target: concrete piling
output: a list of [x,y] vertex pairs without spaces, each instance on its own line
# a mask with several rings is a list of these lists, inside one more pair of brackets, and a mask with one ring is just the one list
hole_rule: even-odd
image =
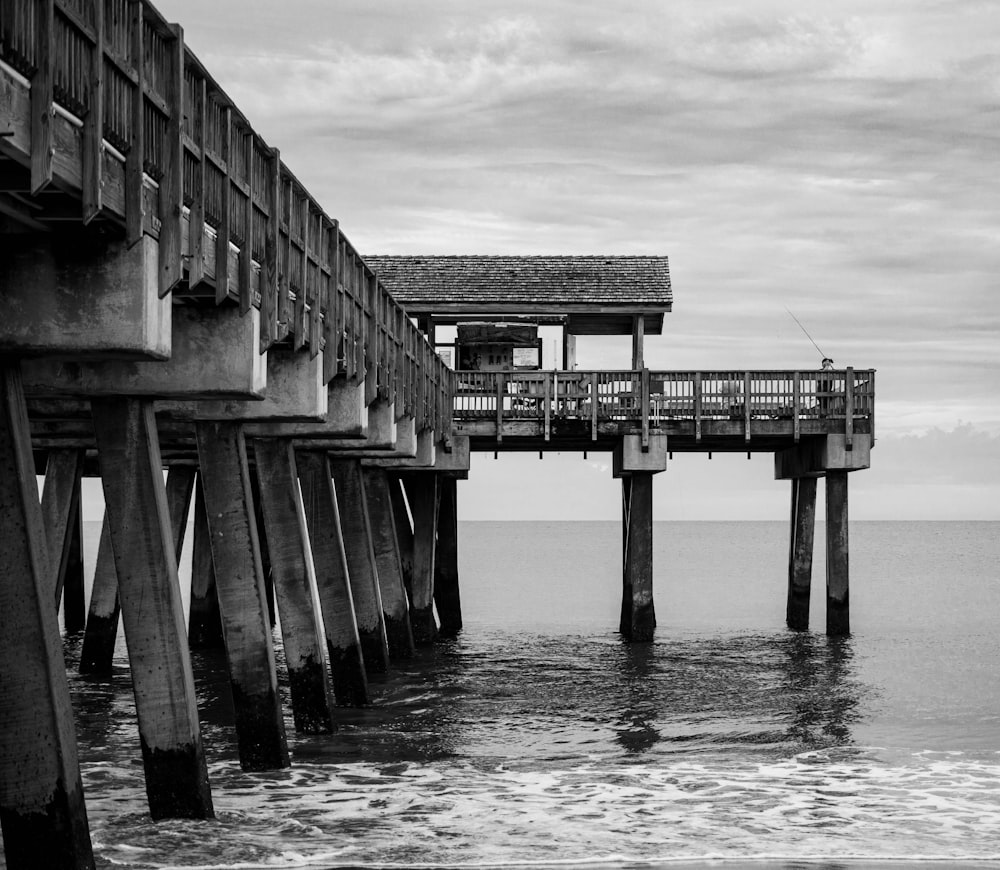
[[83,551],[83,517],[81,487],[78,482],[74,496],[74,508],[69,522],[67,546],[64,555],[64,562],[59,571],[63,578],[63,617],[65,629],[68,634],[74,634],[85,630],[87,608],[85,596],[85,585]]
[[365,706],[369,701],[368,686],[356,620],[337,500],[328,458],[322,451],[299,451],[296,456],[302,496],[312,548],[320,607],[324,625],[336,703],[346,706]]
[[622,477],[623,491],[623,531],[624,541],[623,594],[620,624],[620,632],[629,641],[652,641],[656,624],[652,585],[652,550],[653,546],[652,503],[653,474],[648,472],[636,472]]
[[809,625],[810,592],[813,555],[817,482],[816,477],[800,477],[791,479],[791,508],[786,621],[788,628],[795,630],[807,630]]
[[294,724],[297,731],[309,733],[327,733],[333,730],[331,708],[333,700],[327,673],[323,627],[314,603],[316,583],[308,532],[300,494],[294,453],[290,439],[254,439],[253,446],[263,519],[271,536],[270,551],[276,601],[278,609],[288,671]]
[[440,623],[440,635],[447,637],[455,637],[463,629],[458,570],[457,480],[453,477],[440,476],[440,499],[437,530],[437,541],[435,558],[434,599]]
[[408,597],[412,597],[413,555],[413,529],[410,519],[402,482],[398,475],[388,474],[387,481],[392,511],[392,515],[396,531],[396,539],[399,551],[403,582]]
[[50,560],[36,484],[27,416],[19,371],[14,365],[0,365],[0,557],[6,574],[0,586],[0,682],[4,687],[4,702],[0,707],[0,817],[7,868],[14,870],[43,867],[59,870],[83,870],[94,866],[76,746],[75,729],[53,597]]
[[175,553],[152,401],[115,398],[93,400],[92,409],[122,616],[131,667],[150,810],[154,819],[173,817],[206,818],[213,813],[184,624]]
[[45,532],[50,554],[49,564],[53,574],[51,582],[57,609],[62,599],[72,535],[72,523],[79,506],[79,494],[82,471],[82,452],[77,449],[49,450],[46,464],[45,477],[41,500],[41,507]]
[[411,658],[415,651],[409,617],[409,607],[402,566],[387,472],[381,468],[364,468],[363,472],[365,499],[371,532],[390,660]]
[[369,674],[386,672],[388,668],[388,647],[377,570],[360,463],[358,460],[345,460],[331,459],[330,465],[336,492],[355,613],[364,661]]
[[433,611],[436,542],[438,513],[440,496],[439,478],[436,473],[416,472],[405,475],[402,479],[413,517],[413,574],[411,584],[411,625],[415,644],[419,646],[433,643],[437,635],[437,625]]
[[191,589],[188,628],[189,645],[193,649],[224,649],[224,642],[221,618],[216,587],[215,572],[211,548],[211,536],[209,531],[202,482],[199,473],[195,499],[192,556]]
[[249,770],[265,770],[286,767],[289,761],[277,683],[275,664],[245,443],[241,424],[229,422],[198,422],[196,426],[196,436],[220,610],[230,675],[241,766]]
[[119,625],[120,605],[118,591],[118,583],[110,535],[110,525],[105,511],[99,543],[87,621],[79,668],[80,674],[110,675]]
[[826,559],[827,599],[826,630],[828,635],[850,635],[849,592],[849,543],[848,520],[848,471],[827,471],[826,478]]

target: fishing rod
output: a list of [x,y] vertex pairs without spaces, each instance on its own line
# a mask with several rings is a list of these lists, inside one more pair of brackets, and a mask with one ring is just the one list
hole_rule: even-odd
[[794,314],[784,305],[786,311],[789,315],[796,323],[820,354],[823,359],[829,359],[826,355],[813,339],[812,337]]

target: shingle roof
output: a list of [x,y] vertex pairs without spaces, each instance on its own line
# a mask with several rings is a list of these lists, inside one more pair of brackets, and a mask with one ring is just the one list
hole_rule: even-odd
[[473,304],[578,305],[668,311],[672,303],[668,258],[664,256],[462,256],[364,256],[365,260],[389,291],[404,308],[423,309],[436,304],[468,303]]

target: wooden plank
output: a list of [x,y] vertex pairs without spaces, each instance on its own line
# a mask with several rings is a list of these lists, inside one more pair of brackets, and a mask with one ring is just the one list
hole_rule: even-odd
[[36,0],[36,71],[31,81],[31,194],[36,195],[53,181],[53,159],[55,152],[53,136],[55,43],[54,0]]
[[82,141],[82,218],[85,225],[90,223],[103,209],[102,187],[104,96],[103,74],[104,66],[104,0],[94,0],[94,30],[95,42],[91,49],[91,61],[87,85],[88,101],[88,111],[83,120]]
[[272,156],[269,162],[269,171],[268,188],[266,192],[268,213],[265,229],[265,244],[264,259],[261,278],[261,317],[262,329],[260,350],[264,353],[278,338],[278,310],[279,306],[278,269],[278,262],[280,187],[280,154],[278,149],[272,149]]
[[184,110],[184,50],[183,29],[178,25],[170,25],[172,39],[166,43],[166,66],[164,87],[168,110],[165,139],[163,143],[163,164],[159,187],[160,232],[159,237],[159,294],[161,298],[170,293],[183,277],[182,232],[184,152],[182,136],[182,125]]
[[144,170],[143,165],[145,148],[143,116],[144,104],[144,65],[142,61],[144,52],[143,35],[143,3],[133,3],[130,7],[130,22],[131,54],[134,66],[134,82],[131,101],[132,115],[132,128],[129,132],[129,148],[126,155],[125,178],[125,201],[126,241],[130,247],[141,239],[144,229],[145,216],[144,193]]
[[231,160],[232,112],[231,107],[227,106],[223,109],[223,129],[222,139],[225,149],[224,157],[226,168],[222,184],[222,199],[216,241],[215,287],[215,299],[217,304],[224,302],[229,296],[230,252],[232,180],[231,179]]
[[52,602],[51,575],[31,447],[31,439],[21,381],[16,365],[0,365],[0,560],[4,567],[4,581],[0,585],[0,684],[5,688],[0,713],[0,804],[6,862],[9,868],[56,867],[83,870],[94,865],[76,745],[76,733],[56,615]]
[[244,191],[246,199],[246,206],[243,226],[240,228],[243,240],[239,254],[238,294],[241,314],[247,314],[253,306],[252,268],[254,195],[253,186],[253,171],[255,144],[253,131],[247,131],[241,126],[236,134],[241,138],[240,146],[246,153],[246,182]]
[[207,154],[206,135],[207,85],[205,78],[199,76],[197,87],[200,93],[196,106],[187,107],[189,112],[196,113],[193,118],[193,125],[199,148],[195,176],[192,182],[192,201],[189,214],[189,244],[188,281],[190,287],[195,288],[205,280],[205,182]]

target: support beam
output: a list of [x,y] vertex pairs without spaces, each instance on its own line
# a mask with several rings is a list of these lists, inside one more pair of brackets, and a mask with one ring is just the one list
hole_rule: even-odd
[[74,507],[71,517],[67,534],[68,540],[60,573],[63,578],[63,617],[65,630],[69,634],[75,634],[84,630],[86,625],[86,607],[83,550],[83,520],[81,488],[78,484],[74,496]]
[[409,607],[397,534],[388,474],[383,468],[365,468],[363,472],[365,496],[375,558],[390,660],[411,658],[415,651],[409,617]]
[[388,668],[388,649],[382,605],[360,461],[331,459],[330,465],[335,486],[355,613],[364,661],[369,674],[386,672]]
[[76,505],[74,499],[78,497],[82,472],[82,451],[75,448],[60,450],[52,450],[47,457],[45,479],[41,501],[43,521],[50,554],[49,564],[53,572],[51,582],[57,610],[61,601],[70,541],[70,526]]
[[287,767],[289,762],[276,673],[244,437],[240,423],[204,422],[196,424],[196,436],[221,616],[228,660],[241,765],[245,770],[266,770]]
[[316,583],[308,532],[300,494],[294,453],[289,439],[256,439],[253,443],[263,518],[271,540],[270,552],[275,592],[288,671],[294,724],[297,731],[308,733],[327,733],[333,730],[331,689],[327,676],[322,622],[314,605]]
[[652,588],[653,539],[652,506],[653,474],[649,472],[637,472],[623,478],[623,524],[624,546],[623,593],[620,632],[628,640],[634,642],[652,641],[656,624]]
[[398,476],[390,475],[387,479],[393,519],[396,533],[396,539],[399,550],[403,584],[408,598],[412,600],[413,559],[414,547],[413,529],[404,493],[403,483]]
[[86,628],[79,667],[80,674],[110,675],[117,638],[120,612],[117,577],[110,535],[110,525],[105,511],[99,544]]
[[0,817],[7,868],[18,870],[39,867],[80,870],[94,866],[76,746],[76,734],[55,610],[52,606],[51,573],[36,483],[30,436],[19,370],[13,365],[0,366],[0,560],[6,573],[0,587],[0,683],[5,689],[0,711]]
[[211,548],[211,539],[205,505],[203,485],[199,474],[195,503],[193,538],[191,586],[188,632],[189,645],[193,649],[224,649],[223,631],[216,586],[215,571]]
[[437,635],[437,626],[433,610],[436,541],[438,512],[440,498],[439,475],[431,473],[412,473],[402,478],[413,517],[413,574],[411,584],[411,623],[415,644],[419,646],[433,643]]
[[441,475],[439,484],[440,492],[435,563],[434,598],[440,624],[440,632],[443,637],[455,637],[463,628],[459,585],[458,564],[457,479]]
[[[111,671],[118,630],[120,610],[117,578],[108,522],[105,514],[99,546],[88,618],[79,669],[81,674],[108,675]],[[166,494],[175,561],[179,563],[183,546],[195,477],[194,467],[175,466],[167,473]]]
[[172,817],[206,818],[213,814],[183,616],[178,577],[155,421],[151,401],[127,399],[100,399],[92,404],[107,514],[132,675],[151,815],[156,819]]
[[837,636],[850,634],[849,604],[849,544],[848,521],[848,471],[829,471],[826,476],[826,545],[827,601],[826,628],[827,634]]
[[803,631],[808,629],[814,537],[817,482],[816,477],[791,479],[791,508],[786,621],[788,628]]
[[313,553],[320,607],[326,634],[327,648],[337,704],[347,706],[365,706],[369,701],[368,687],[356,621],[336,495],[329,462],[325,453],[318,451],[301,451],[296,454],[302,496]]

